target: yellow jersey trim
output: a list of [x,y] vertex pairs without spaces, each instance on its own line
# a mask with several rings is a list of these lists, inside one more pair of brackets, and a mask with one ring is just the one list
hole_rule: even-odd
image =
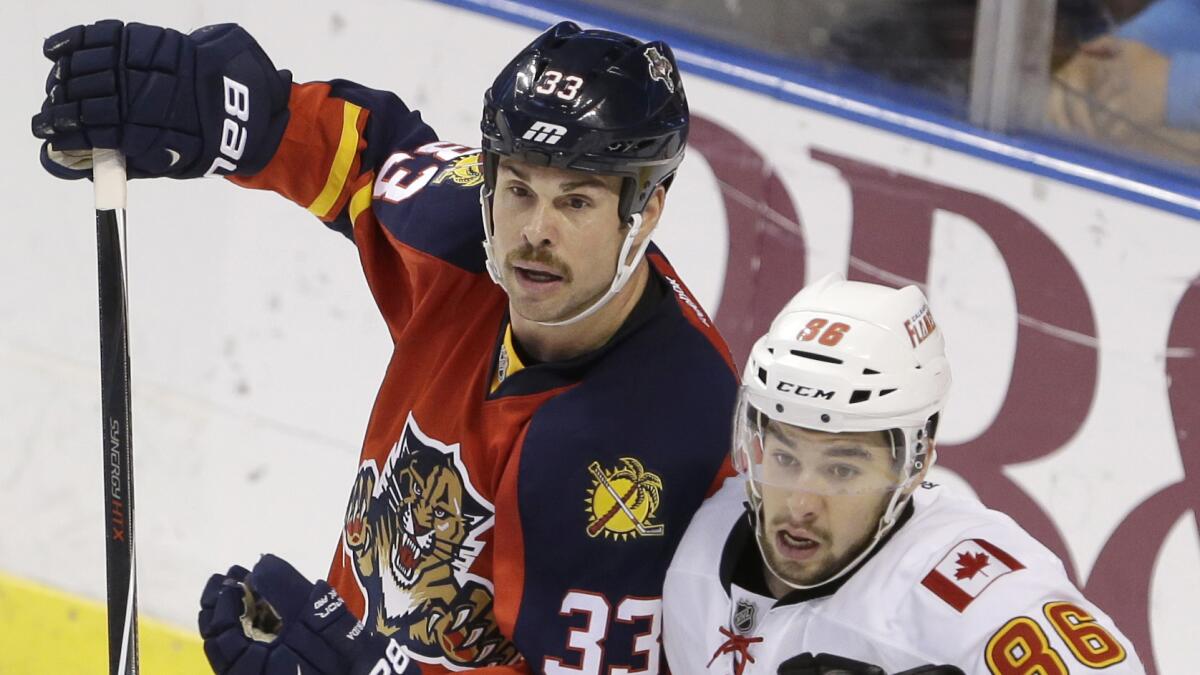
[[512,329],[510,323],[506,328],[502,346],[498,358],[489,393],[494,393],[503,381],[526,367],[518,355],[513,343]]
[[354,193],[350,201],[349,209],[350,221],[353,226],[359,215],[371,206],[373,195],[373,184],[367,183]]
[[321,192],[307,209],[319,218],[325,217],[332,208],[344,188],[352,164],[356,154],[359,138],[357,122],[362,107],[345,101],[343,111],[343,124],[338,146],[327,180]]

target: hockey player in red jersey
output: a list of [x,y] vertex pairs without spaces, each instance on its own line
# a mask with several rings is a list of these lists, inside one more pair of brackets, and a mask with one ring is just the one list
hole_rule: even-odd
[[657,673],[660,658],[661,590],[667,564],[692,514],[723,473],[736,380],[726,347],[651,238],[686,142],[689,109],[670,47],[562,22],[535,40],[501,71],[484,98],[482,150],[442,140],[394,95],[341,80],[293,85],[242,28],[232,25],[208,26],[188,35],[157,27],[111,21],[69,29],[47,40],[44,53],[56,63],[33,133],[43,139],[42,165],[60,178],[87,177],[92,147],[116,147],[126,154],[130,177],[228,175],[234,183],[285,195],[352,240],[395,347],[369,424],[327,583],[311,584],[277,557],[213,577],[203,594],[200,627],[210,661],[218,673],[440,672],[474,669],[492,673]]
[[740,476],[729,480],[696,514],[669,570],[664,593],[664,645],[672,671],[686,674],[903,675],[1065,675],[1069,673],[1135,674],[1145,672],[1130,643],[1104,613],[1085,599],[1068,579],[1059,560],[1008,517],[924,480],[935,459],[935,431],[952,382],[942,334],[921,291],[913,285],[902,289],[841,280],[831,274],[795,295],[754,346],[743,375],[732,452]]

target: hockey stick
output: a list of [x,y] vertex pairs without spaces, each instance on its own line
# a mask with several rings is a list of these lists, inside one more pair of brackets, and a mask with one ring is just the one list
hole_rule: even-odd
[[128,338],[126,307],[124,233],[125,222],[126,179],[124,158],[118,151],[98,149],[93,152],[98,264],[101,390],[106,526],[106,573],[108,617],[109,675],[135,675],[138,671],[138,653],[136,599],[136,572],[134,538],[134,509]]

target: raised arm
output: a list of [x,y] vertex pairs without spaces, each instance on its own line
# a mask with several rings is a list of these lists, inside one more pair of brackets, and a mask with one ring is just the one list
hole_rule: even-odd
[[[385,187],[401,190],[408,188],[415,194],[425,184],[416,182],[430,169],[473,150],[451,144],[438,143],[435,132],[423,122],[419,113],[411,110],[394,94],[369,88],[344,80],[293,85],[289,102],[290,121],[270,162],[263,170],[251,176],[233,175],[232,181],[247,187],[272,190],[286,197],[337,229],[349,233],[352,198],[365,186],[373,186],[379,173],[396,184]],[[364,203],[355,205],[355,214],[375,196],[372,189],[367,189],[360,198]]]

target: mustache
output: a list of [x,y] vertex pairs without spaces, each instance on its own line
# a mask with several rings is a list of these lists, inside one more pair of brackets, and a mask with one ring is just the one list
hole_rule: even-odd
[[566,283],[573,279],[573,275],[568,265],[563,262],[549,250],[545,248],[535,248],[530,242],[526,242],[519,247],[508,253],[505,259],[505,267],[512,267],[514,263],[521,262],[535,263],[551,267],[555,273],[562,277]]

